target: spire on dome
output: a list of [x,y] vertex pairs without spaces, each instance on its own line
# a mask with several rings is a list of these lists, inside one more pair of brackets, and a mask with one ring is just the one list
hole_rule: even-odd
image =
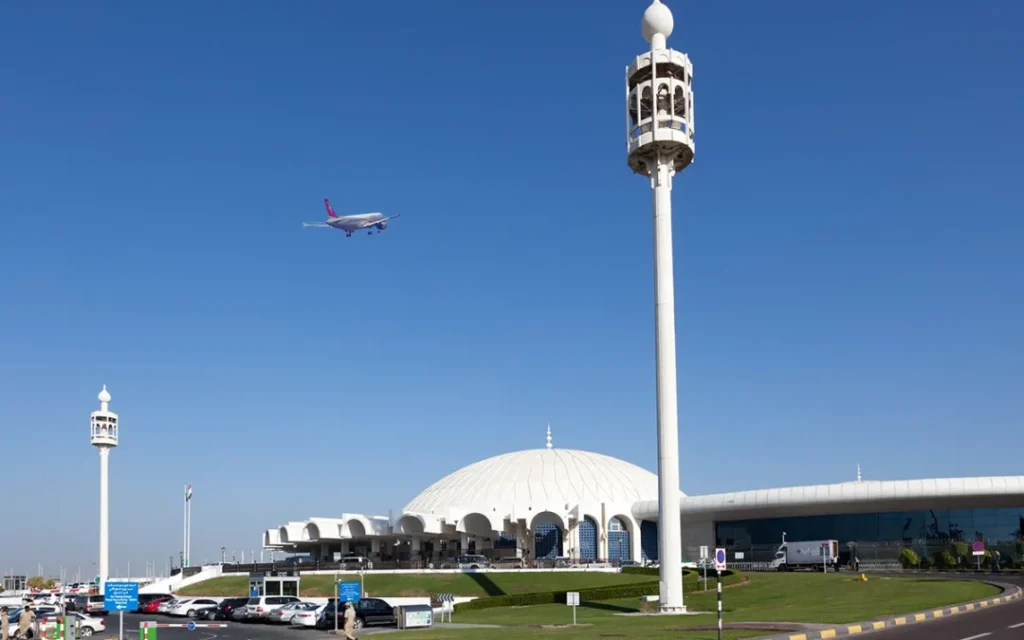
[[857,467],[857,482],[861,482],[862,481],[862,477],[861,468],[858,462]]
[[550,424],[549,423],[547,427],[546,444],[546,449],[553,449]]

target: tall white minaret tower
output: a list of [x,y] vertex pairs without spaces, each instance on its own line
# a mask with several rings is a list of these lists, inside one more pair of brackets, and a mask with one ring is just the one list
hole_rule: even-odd
[[685,613],[681,570],[681,536],[674,297],[671,206],[672,176],[692,163],[694,155],[693,68],[686,54],[669,49],[666,42],[674,27],[672,12],[659,0],[653,0],[642,18],[642,35],[650,44],[650,50],[637,57],[626,69],[626,134],[628,162],[633,171],[649,178],[653,191],[657,415],[659,496],[658,544],[659,548],[660,609],[662,613]]
[[100,457],[100,541],[98,574],[100,579],[100,594],[104,593],[105,583],[108,577],[108,540],[109,528],[108,505],[109,455],[111,449],[118,445],[118,417],[116,413],[109,411],[111,396],[104,385],[98,396],[100,403],[100,409],[91,413],[91,444],[99,449]]

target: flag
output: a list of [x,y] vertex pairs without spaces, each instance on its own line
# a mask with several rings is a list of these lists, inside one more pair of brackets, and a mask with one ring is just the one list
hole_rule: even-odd
[[187,501],[191,500],[192,494],[192,486],[190,483],[186,485],[185,500]]

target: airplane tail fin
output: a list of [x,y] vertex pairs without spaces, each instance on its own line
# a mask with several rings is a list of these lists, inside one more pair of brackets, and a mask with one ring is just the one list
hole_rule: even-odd
[[327,213],[329,218],[336,218],[338,217],[330,203],[326,197],[324,201]]

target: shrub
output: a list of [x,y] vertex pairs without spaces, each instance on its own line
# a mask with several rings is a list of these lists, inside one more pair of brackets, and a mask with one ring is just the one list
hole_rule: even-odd
[[919,565],[922,570],[930,570],[933,564],[933,559],[927,556],[922,556],[920,559],[920,563]]
[[948,550],[936,554],[935,560],[938,567],[942,569],[952,569],[956,567],[957,563],[956,557]]
[[918,565],[920,561],[918,554],[912,548],[904,548],[901,552],[899,558],[900,564],[905,568],[914,567]]

